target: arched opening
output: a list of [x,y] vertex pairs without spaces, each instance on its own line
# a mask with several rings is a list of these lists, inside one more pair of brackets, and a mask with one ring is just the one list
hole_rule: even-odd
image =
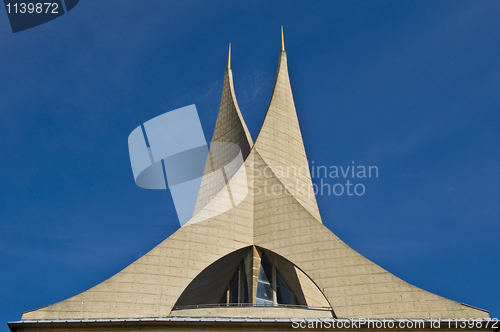
[[314,308],[331,308],[328,302],[322,293],[306,275],[292,263],[279,255],[269,250],[255,246],[251,246],[236,251],[221,258],[202,271],[188,286],[181,295],[175,305],[174,310],[190,308],[213,307],[259,306]]

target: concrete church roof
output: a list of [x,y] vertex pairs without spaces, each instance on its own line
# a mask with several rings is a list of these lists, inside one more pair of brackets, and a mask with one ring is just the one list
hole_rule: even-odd
[[[352,318],[359,317],[379,319],[388,318],[487,318],[489,313],[444,298],[410,285],[357,253],[323,225],[312,187],[312,183],[292,93],[283,36],[274,90],[262,128],[254,145],[236,101],[229,55],[225,73],[221,104],[212,142],[231,142],[240,148],[244,161],[240,169],[246,176],[246,181],[229,179],[227,186],[233,194],[247,193],[242,202],[217,215],[218,195],[209,202],[199,200],[193,219],[145,255],[109,279],[82,293],[61,302],[22,314],[22,321],[57,320],[136,319],[151,317],[211,317],[312,318]],[[194,298],[205,290],[213,290],[229,281],[239,261],[249,253],[264,252],[279,265],[295,274],[307,305],[303,307],[258,307],[254,306],[226,307],[175,308],[181,297],[189,299],[188,289],[193,291]],[[255,274],[249,273],[249,288],[255,293]],[[204,272],[207,278],[195,278]],[[199,196],[205,195],[202,184]],[[328,310],[313,310],[320,306]],[[285,172],[290,168],[297,172]]]

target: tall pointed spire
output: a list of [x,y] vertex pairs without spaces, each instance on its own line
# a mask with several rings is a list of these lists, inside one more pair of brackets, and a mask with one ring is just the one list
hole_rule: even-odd
[[242,151],[243,159],[247,157],[253,144],[251,136],[245,123],[237,102],[234,89],[231,65],[231,44],[229,44],[227,67],[225,72],[223,88],[219,112],[216,124],[212,138],[212,142],[219,142],[232,143],[238,145]]
[[284,36],[283,30],[283,26],[281,26],[281,51],[285,51]]
[[255,148],[265,162],[281,182],[305,209],[319,221],[321,220],[314,192],[306,155],[298,120],[288,73],[286,52],[284,50],[284,38],[282,29],[281,34],[281,49],[274,89],[265,119],[255,144]]
[[[211,142],[214,143],[231,143],[231,144],[211,144],[209,154],[205,165],[204,176],[202,180],[193,216],[203,209],[213,198],[213,194],[218,192],[220,188],[218,188],[219,183],[211,178],[211,173],[222,168],[235,157],[234,152],[230,145],[233,144],[239,147],[243,161],[246,160],[253,146],[253,142],[238,105],[235,94],[231,66],[231,45],[230,43],[228,54],[227,67],[225,71],[224,81],[220,107],[216,123]],[[228,152],[233,151],[233,153]]]

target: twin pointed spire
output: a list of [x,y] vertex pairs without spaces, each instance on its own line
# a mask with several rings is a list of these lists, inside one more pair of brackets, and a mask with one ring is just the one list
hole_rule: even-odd
[[254,145],[254,148],[265,163],[295,200],[307,210],[316,220],[321,221],[321,217],[318,209],[308,163],[296,110],[288,72],[287,57],[285,50],[283,28],[281,28],[281,49],[273,93],[262,127]]

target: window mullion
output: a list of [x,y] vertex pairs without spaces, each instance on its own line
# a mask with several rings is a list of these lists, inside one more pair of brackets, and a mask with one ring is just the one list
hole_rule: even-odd
[[242,270],[241,266],[240,264],[238,271],[238,303],[242,303],[243,294],[242,289],[243,289],[243,285]]
[[276,268],[273,263],[272,268],[272,279],[271,284],[273,292],[273,304],[276,305],[277,303],[277,287],[276,272]]

